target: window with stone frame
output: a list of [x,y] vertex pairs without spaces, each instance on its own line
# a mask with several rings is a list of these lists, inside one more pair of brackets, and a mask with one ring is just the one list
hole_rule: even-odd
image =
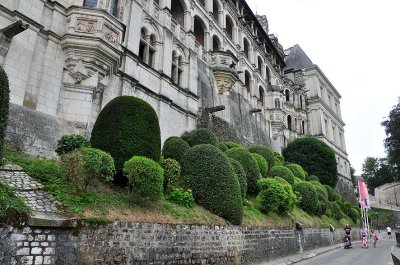
[[301,130],[302,128],[301,133],[304,134],[305,134],[305,121],[302,121],[301,124]]
[[213,36],[213,51],[219,51],[220,49],[220,41],[218,37],[217,36]]
[[[105,8],[110,14],[116,17],[118,16],[118,10],[119,0],[110,0],[112,1],[108,1],[105,7],[103,7],[103,5],[101,1],[100,3],[100,8]],[[83,1],[83,5],[84,7],[93,8],[98,8],[98,0],[85,0]]]
[[300,105],[300,109],[303,109],[303,97],[304,96],[300,95],[299,100]]
[[243,41],[243,49],[245,56],[249,61],[250,59],[250,50],[249,45],[250,47],[249,43],[246,38]]
[[111,14],[116,17],[117,17],[118,13],[118,0],[111,0],[110,9],[110,14]]
[[178,84],[176,85],[182,86],[183,82],[183,63],[182,56],[178,56],[176,52],[174,50],[172,53],[172,59],[171,76],[173,83]]
[[245,71],[245,86],[248,91],[249,92],[250,92],[250,88],[251,76],[249,72],[247,71]]
[[95,8],[97,7],[97,0],[84,0],[83,5],[84,7]]
[[287,118],[287,122],[288,130],[290,130],[291,132],[292,128],[292,119],[291,115],[288,115]]
[[258,56],[258,71],[261,77],[262,77],[262,68],[263,62],[260,56]]
[[225,27],[226,33],[227,35],[230,40],[233,40],[233,24],[232,19],[228,16],[226,16],[226,29]]
[[216,0],[213,0],[213,17],[215,21],[219,23],[219,6]]
[[289,102],[290,100],[290,92],[287,88],[287,90],[285,90],[285,98],[286,102]]
[[266,73],[266,77],[265,82],[266,80],[267,84],[271,84],[271,76],[270,71],[268,67],[268,66],[265,67]]
[[143,62],[147,64],[152,67],[155,67],[156,44],[156,39],[154,35],[150,35],[146,33],[146,29],[142,28],[141,33],[141,35],[139,47],[139,59]]
[[264,107],[264,101],[265,95],[264,90],[262,86],[260,86],[259,89],[259,100],[262,106],[263,105]]
[[198,17],[196,16],[194,19],[194,33],[196,40],[200,45],[204,47],[205,43],[205,31],[204,29],[202,20]]
[[176,23],[180,25],[184,28],[185,20],[184,9],[182,4],[180,0],[171,0],[171,10],[172,18]]
[[275,99],[275,109],[281,109],[281,103],[279,99]]

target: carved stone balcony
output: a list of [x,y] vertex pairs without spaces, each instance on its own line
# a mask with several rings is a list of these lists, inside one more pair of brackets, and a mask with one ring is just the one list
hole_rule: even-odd
[[215,51],[211,53],[211,67],[214,73],[215,78],[217,85],[218,90],[220,94],[229,95],[232,88],[238,79],[238,74],[235,68],[236,64],[238,63],[238,59],[231,53],[220,51]]

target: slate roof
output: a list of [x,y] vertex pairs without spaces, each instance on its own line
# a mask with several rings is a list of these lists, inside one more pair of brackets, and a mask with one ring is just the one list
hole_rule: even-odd
[[289,70],[297,71],[297,70],[312,66],[314,65],[313,63],[307,55],[298,44],[297,44],[290,48],[289,49],[289,53],[285,58],[286,67],[282,70],[286,71]]

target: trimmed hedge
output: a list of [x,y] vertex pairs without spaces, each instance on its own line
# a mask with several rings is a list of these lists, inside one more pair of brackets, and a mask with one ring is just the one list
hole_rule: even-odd
[[225,154],[229,157],[238,161],[242,166],[246,174],[247,184],[247,193],[250,194],[256,194],[257,192],[257,181],[260,177],[260,172],[258,168],[257,162],[250,152],[248,150],[241,148],[233,148],[226,151]]
[[331,203],[332,207],[332,217],[339,221],[341,219],[344,217],[344,214],[341,209],[338,203],[337,202],[333,202]]
[[270,177],[280,177],[287,181],[289,184],[293,186],[294,185],[295,177],[290,169],[287,168],[283,166],[275,166],[271,168],[269,174]]
[[131,196],[131,202],[141,201],[145,200],[156,201],[162,198],[163,194],[163,177],[164,171],[160,165],[156,162],[146,157],[140,156],[134,156],[129,160],[124,163],[123,171],[125,175],[128,180]]
[[360,215],[358,211],[354,208],[350,208],[348,215],[352,220],[355,223],[357,223],[360,217]]
[[164,170],[164,177],[163,175],[164,182],[163,187],[164,185],[164,191],[168,192],[172,190],[173,188],[177,188],[183,185],[183,184],[180,177],[181,173],[181,167],[178,161],[168,158],[167,159],[163,159],[160,163],[160,164]]
[[267,177],[268,169],[268,164],[266,160],[260,155],[256,153],[251,153],[252,155],[255,159],[257,163],[261,176],[262,177]]
[[193,195],[197,203],[208,209],[212,212],[224,218],[235,225],[240,225],[243,217],[243,209],[241,191],[238,179],[228,158],[225,154],[214,145],[205,144],[203,145],[197,145],[189,149],[183,156],[181,161],[182,171],[182,176],[191,190],[192,189]]
[[322,193],[324,197],[326,197],[328,200],[328,192],[325,186],[319,182],[317,181],[307,181],[310,183],[316,188],[317,192]]
[[275,151],[273,151],[273,153],[275,160],[274,158],[275,164],[276,165],[284,165],[284,157],[282,155]]
[[170,158],[180,162],[181,158],[186,151],[190,148],[189,144],[185,141],[182,138],[173,136],[174,137],[169,137],[164,143],[162,151],[162,154],[166,160],[167,159]]
[[188,139],[187,140],[187,141],[190,146],[191,147],[202,144],[210,144],[216,146],[218,146],[219,141],[218,140],[216,136],[211,130],[202,128],[200,129],[194,130],[190,132],[184,140]]
[[97,181],[106,182],[111,182],[115,173],[115,168],[113,158],[109,154],[98,149],[84,147],[65,154],[61,157],[61,165],[64,169],[67,177],[74,185],[75,189],[79,192],[86,192],[89,186],[94,188],[98,185]]
[[126,184],[126,179],[122,174],[123,164],[134,156],[143,156],[159,162],[161,150],[161,146],[160,129],[157,115],[154,109],[148,103],[141,99],[130,96],[120,96],[110,101],[101,111],[95,123],[92,131],[91,146],[105,151],[111,154],[114,159],[117,172],[116,181],[121,184]]
[[223,152],[227,151],[228,149],[228,148],[225,143],[221,142],[218,143],[218,148]]
[[260,178],[257,183],[260,191],[256,198],[257,204],[260,210],[266,214],[272,211],[277,213],[282,214],[293,209],[296,203],[296,196],[293,192],[291,187],[286,181],[282,181],[278,179],[274,178]]
[[295,177],[302,179],[300,180],[305,180],[306,173],[300,165],[291,163],[284,166],[291,170]]
[[8,122],[9,108],[9,94],[10,94],[8,78],[6,73],[2,67],[0,65],[0,165],[4,164],[3,163],[4,150],[5,142],[5,135]]
[[279,159],[275,157],[274,152],[273,150],[269,148],[262,145],[252,145],[248,150],[252,153],[256,153],[264,157],[268,164],[268,168],[271,169],[277,162],[278,164]]
[[321,183],[326,184],[334,188],[338,180],[337,164],[334,150],[325,143],[317,138],[309,137],[304,137],[293,140],[284,150],[283,153],[285,160],[294,163],[301,165],[303,169],[311,175],[315,175],[319,177]]
[[90,147],[90,142],[86,138],[81,135],[75,134],[70,134],[68,135],[64,135],[58,140],[57,147],[55,151],[59,157],[74,150],[83,147]]
[[317,192],[315,188],[311,183],[305,182],[301,182],[301,183],[295,186],[295,191],[299,193],[300,196],[299,207],[308,213],[312,215],[317,214],[320,208],[320,206]]
[[237,176],[240,186],[242,197],[243,201],[246,197],[247,191],[247,180],[245,172],[242,166],[237,160],[230,158],[229,160]]
[[227,141],[223,143],[227,146],[228,149],[237,148],[242,148],[244,147],[240,144],[235,142],[230,141]]

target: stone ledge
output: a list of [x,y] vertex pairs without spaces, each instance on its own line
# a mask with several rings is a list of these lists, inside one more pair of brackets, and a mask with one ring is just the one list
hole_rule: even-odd
[[77,227],[78,223],[78,221],[76,218],[72,218],[60,215],[60,214],[45,212],[33,212],[29,215],[28,219],[28,223],[30,226],[37,227],[56,227],[69,228],[73,228]]

